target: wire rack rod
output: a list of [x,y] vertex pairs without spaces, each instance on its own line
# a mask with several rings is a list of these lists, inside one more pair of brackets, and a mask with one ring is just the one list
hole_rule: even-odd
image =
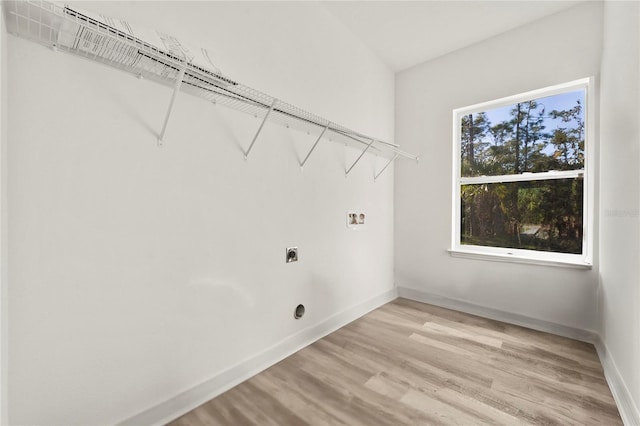
[[174,89],[166,115],[163,126],[158,139],[158,144],[162,146],[167,126],[171,113],[174,104],[178,93],[183,82],[184,76],[186,71],[186,67],[183,67],[180,71],[176,80],[175,88]]
[[158,141],[162,144],[175,97],[179,91],[264,119],[245,155],[248,155],[266,120],[307,132],[321,132],[315,144],[301,165],[305,162],[322,137],[360,149],[364,149],[354,164],[347,170],[347,174],[367,151],[393,159],[401,157],[418,161],[418,157],[400,150],[398,145],[374,138],[340,125],[240,83],[223,75],[210,60],[206,51],[193,49],[171,36],[163,33],[135,27],[127,22],[106,17],[54,2],[42,0],[2,1],[8,32],[52,48],[105,64],[173,88],[173,94]]
[[345,172],[345,176],[347,176],[355,166],[369,149],[375,141],[372,139],[371,141],[364,149],[354,162]]
[[300,167],[303,168],[305,164],[318,144],[321,140],[327,130],[329,126],[328,124],[327,124],[320,134],[308,153],[300,164]]
[[267,120],[269,116],[272,112],[277,104],[277,100],[274,99],[273,103],[272,103],[264,117],[263,121],[261,122],[260,126],[255,134],[251,143],[244,155],[245,159],[246,160],[253,147]]
[[397,159],[400,154],[398,153],[396,153],[383,167],[374,177],[374,181],[378,181],[377,180],[388,167],[389,165]]

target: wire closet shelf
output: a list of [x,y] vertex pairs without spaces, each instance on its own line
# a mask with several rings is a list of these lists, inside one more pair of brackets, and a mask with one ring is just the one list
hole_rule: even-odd
[[264,125],[268,121],[309,133],[320,134],[300,165],[304,166],[314,149],[323,138],[348,145],[362,150],[358,158],[344,173],[349,173],[366,152],[370,152],[388,159],[384,166],[375,176],[376,180],[392,162],[401,157],[418,161],[418,157],[403,151],[397,145],[362,134],[240,83],[223,75],[209,59],[206,50],[188,49],[176,38],[160,32],[132,27],[129,23],[84,11],[54,2],[39,0],[24,1],[2,1],[8,32],[60,51],[64,51],[117,68],[142,78],[151,80],[173,88],[173,93],[158,141],[162,145],[174,101],[180,91],[254,116],[263,120],[245,153],[245,159],[249,155]]

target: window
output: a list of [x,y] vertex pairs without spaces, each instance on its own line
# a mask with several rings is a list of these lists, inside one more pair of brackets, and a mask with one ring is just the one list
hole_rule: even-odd
[[593,201],[589,107],[589,78],[454,110],[454,190],[452,244],[451,254],[456,255],[549,264],[591,266]]

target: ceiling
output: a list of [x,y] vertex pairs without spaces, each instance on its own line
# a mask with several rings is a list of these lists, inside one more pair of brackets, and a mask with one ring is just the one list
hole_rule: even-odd
[[345,25],[392,69],[397,72],[442,55],[473,44],[576,5],[579,1],[484,1],[480,0],[454,1],[395,1],[321,1],[323,7]]

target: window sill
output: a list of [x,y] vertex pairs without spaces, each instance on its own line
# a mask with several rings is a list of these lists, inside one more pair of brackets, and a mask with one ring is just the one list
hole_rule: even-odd
[[529,264],[545,266],[563,267],[570,268],[588,270],[592,269],[593,265],[583,260],[565,259],[561,258],[562,255],[554,255],[553,259],[548,257],[544,258],[543,256],[537,257],[528,255],[526,256],[515,253],[510,254],[504,253],[491,253],[460,249],[449,249],[448,251],[452,257],[466,258],[470,259],[479,260],[501,262]]

